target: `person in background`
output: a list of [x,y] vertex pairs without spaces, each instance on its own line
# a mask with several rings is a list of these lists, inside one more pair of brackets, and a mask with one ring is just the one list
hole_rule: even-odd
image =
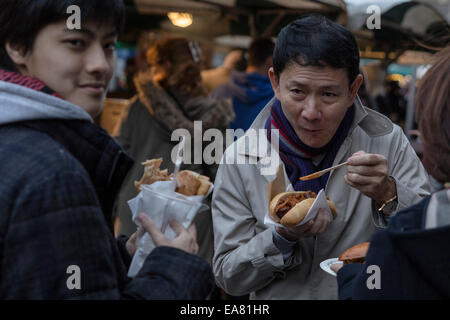
[[[232,105],[227,101],[218,101],[207,97],[201,78],[199,65],[201,51],[197,43],[181,37],[166,37],[156,40],[147,52],[147,59],[150,67],[147,71],[137,74],[134,79],[137,93],[131,105],[127,116],[122,123],[118,140],[121,145],[136,161],[126,178],[119,195],[117,205],[120,222],[120,232],[129,235],[135,232],[136,226],[132,220],[131,212],[127,202],[138,194],[133,182],[139,180],[143,174],[143,166],[140,164],[148,159],[163,158],[161,168],[173,172],[175,165],[172,159],[172,152],[179,142],[171,140],[173,131],[180,128],[188,129],[191,138],[190,145],[194,150],[194,121],[200,122],[203,132],[211,128],[226,129],[233,116]],[[199,255],[210,262],[212,258],[212,220],[210,211],[198,213],[194,221],[197,227],[199,247]],[[207,165],[201,156],[201,163],[194,163],[195,153],[191,152],[191,164],[182,163],[181,170],[187,169],[209,177],[213,182],[218,166],[214,164]],[[203,145],[199,149],[203,154]]]
[[[1,0],[0,5],[0,182],[0,299],[205,299],[213,289],[214,281],[209,265],[194,253],[198,251],[194,225],[185,230],[179,223],[172,223],[178,235],[174,240],[167,239],[155,227],[154,223],[141,214],[139,220],[144,230],[150,233],[157,247],[151,252],[137,276],[133,279],[127,278],[127,269],[135,251],[136,235],[116,241],[113,232],[112,210],[115,197],[132,161],[106,131],[93,123],[93,118],[101,112],[108,85],[114,73],[115,57],[115,45],[124,18],[124,6],[121,0],[102,1],[82,0]],[[68,27],[68,8],[74,4],[80,9],[81,26],[74,29]]]
[[219,86],[224,84],[228,81],[231,74],[236,68],[238,66],[239,62],[243,60],[243,55],[242,50],[235,49],[229,52],[225,57],[223,63],[219,67],[210,69],[206,69],[201,71],[202,82],[205,88],[208,93],[210,92]]
[[388,86],[386,98],[386,102],[389,106],[390,112],[389,116],[392,121],[397,124],[404,129],[404,124],[406,116],[407,101],[401,92],[401,89],[398,81],[389,81]]
[[[390,220],[387,229],[376,232],[371,239],[364,265],[358,263],[348,265],[334,264],[330,267],[337,272],[339,299],[412,299],[416,300],[433,299],[450,299],[450,279],[448,275],[450,268],[450,122],[450,46],[435,55],[431,67],[420,82],[416,97],[416,120],[419,126],[423,148],[422,162],[430,175],[432,194],[416,204],[403,210]],[[377,275],[367,269],[371,266],[377,266]],[[366,283],[371,283],[375,288],[370,289]],[[367,278],[375,276],[373,280]]]
[[213,90],[209,96],[217,99],[232,98],[233,106],[236,117],[230,124],[230,128],[235,130],[240,129],[246,131],[250,126],[258,114],[274,95],[268,74],[269,69],[272,65],[272,58],[274,47],[274,43],[271,38],[260,37],[253,40],[250,45],[248,52],[248,58],[247,67],[245,72],[232,72],[229,81]]

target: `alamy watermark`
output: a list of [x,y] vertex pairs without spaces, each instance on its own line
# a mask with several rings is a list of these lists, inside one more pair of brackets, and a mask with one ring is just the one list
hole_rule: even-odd
[[370,15],[366,20],[366,27],[370,30],[377,29],[381,29],[381,10],[380,6],[376,5],[371,5],[367,7],[366,13]]
[[81,270],[79,266],[75,265],[71,265],[67,267],[66,272],[66,273],[71,275],[67,278],[66,285],[69,290],[81,290]]
[[81,28],[81,10],[79,6],[75,5],[71,5],[67,8],[66,13],[71,15],[67,18],[66,23],[67,29],[72,30],[80,30]]
[[[278,167],[280,160],[278,155],[279,151],[279,130],[270,130],[270,144],[267,136],[269,131],[265,129],[256,129],[250,128],[245,132],[241,129],[235,130],[226,128],[225,132],[215,128],[208,129],[203,132],[202,121],[194,121],[193,137],[189,130],[181,128],[174,130],[171,136],[171,141],[180,141],[172,150],[171,155],[171,159],[174,164],[177,160],[177,156],[180,152],[181,145],[183,145],[182,160],[184,164],[205,164],[209,165],[222,163],[225,164],[259,164],[261,175],[272,175],[274,170]],[[225,150],[227,150],[226,156],[223,157]],[[185,140],[181,143],[181,138]],[[235,139],[240,141],[235,143]]]
[[368,274],[372,274],[367,278],[366,283],[366,285],[369,290],[377,289],[381,289],[381,271],[379,266],[377,265],[369,265],[366,270],[367,275]]

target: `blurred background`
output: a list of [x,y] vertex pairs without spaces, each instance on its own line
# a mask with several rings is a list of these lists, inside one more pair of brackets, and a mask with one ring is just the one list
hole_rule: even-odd
[[155,40],[167,35],[182,36],[192,40],[197,40],[201,48],[201,65],[204,70],[213,70],[223,65],[227,54],[234,50],[242,50],[242,57],[233,63],[233,68],[241,71],[246,69],[246,51],[252,39],[258,36],[269,36],[275,39],[279,31],[290,22],[307,13],[320,13],[350,29],[354,34],[359,44],[361,57],[361,71],[366,81],[358,94],[365,105],[385,114],[402,127],[407,135],[415,128],[414,117],[414,95],[417,83],[427,68],[427,62],[432,54],[449,43],[450,35],[450,0],[386,0],[382,1],[350,0],[207,0],[125,0],[127,15],[126,25],[117,47],[117,67],[102,114],[97,120],[111,135],[117,135],[121,119],[126,115],[130,100],[136,93],[132,77],[138,72],[148,68],[145,56],[146,51]]

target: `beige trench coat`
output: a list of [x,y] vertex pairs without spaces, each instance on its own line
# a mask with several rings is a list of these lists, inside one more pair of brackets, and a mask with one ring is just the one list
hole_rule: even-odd
[[[294,254],[285,263],[279,250],[273,243],[272,227],[264,225],[264,216],[268,213],[267,184],[275,177],[266,174],[262,175],[260,170],[267,154],[260,154],[256,146],[245,147],[243,136],[226,150],[216,177],[212,208],[214,232],[214,248],[213,269],[218,285],[231,295],[241,295],[251,293],[252,299],[337,299],[337,285],[336,278],[322,270],[319,265],[321,261],[338,256],[346,249],[354,245],[368,240],[375,231],[386,226],[386,220],[377,210],[374,201],[348,185],[344,182],[345,166],[331,172],[325,191],[327,196],[336,204],[338,215],[323,233],[316,237],[301,238],[295,245]],[[334,165],[342,162],[359,150],[385,156],[388,160],[389,172],[396,182],[398,198],[398,204],[396,212],[417,202],[430,193],[428,177],[422,165],[401,129],[384,116],[363,106],[357,98],[354,103],[356,107],[354,121],[348,136],[344,141],[334,160]],[[271,101],[261,112],[255,120],[251,128],[262,129],[270,113]],[[290,183],[283,167],[286,184]],[[242,162],[245,157],[247,164],[234,164]]]

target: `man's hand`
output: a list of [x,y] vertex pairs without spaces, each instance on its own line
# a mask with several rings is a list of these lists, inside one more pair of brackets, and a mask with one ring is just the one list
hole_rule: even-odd
[[136,242],[138,231],[137,231],[131,235],[126,243],[126,248],[130,256],[133,257],[136,251]]
[[378,206],[380,206],[386,201],[397,195],[396,186],[394,180],[389,177],[387,160],[384,156],[377,154],[369,154],[362,151],[358,151],[351,156],[348,160],[347,173],[344,178],[347,184],[359,190],[360,192],[373,199],[377,202]]
[[333,263],[332,265],[331,263],[330,269],[334,271],[336,273],[343,267],[343,263]]
[[168,239],[157,227],[151,218],[149,218],[146,214],[140,213],[137,218],[142,227],[144,231],[148,232],[152,238],[156,246],[165,246],[174,247],[185,251],[192,254],[197,254],[199,249],[197,242],[196,228],[193,223],[187,230],[181,224],[174,220],[170,221],[169,224],[176,234],[176,238],[172,239]]
[[290,241],[295,241],[301,237],[308,237],[320,234],[324,232],[332,220],[330,215],[328,211],[324,209],[319,209],[317,216],[312,220],[308,221],[307,223],[297,227],[288,228],[284,228],[276,227],[277,233],[286,239]]

